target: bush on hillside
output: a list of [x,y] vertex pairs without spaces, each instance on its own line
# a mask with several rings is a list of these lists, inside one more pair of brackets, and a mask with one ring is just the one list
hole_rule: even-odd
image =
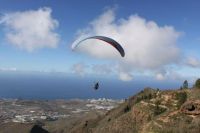
[[166,111],[166,108],[160,107],[160,101],[158,99],[155,103],[154,112],[155,117],[157,115],[159,115]]
[[197,79],[194,86],[195,87],[200,89],[200,79]]
[[127,105],[124,109],[124,113],[129,112],[131,109],[130,105]]
[[185,92],[181,92],[176,94],[176,98],[178,101],[177,106],[179,109],[184,102],[185,104],[185,102],[187,99],[187,93]]
[[188,89],[188,81],[186,79],[183,83],[182,88],[184,89]]

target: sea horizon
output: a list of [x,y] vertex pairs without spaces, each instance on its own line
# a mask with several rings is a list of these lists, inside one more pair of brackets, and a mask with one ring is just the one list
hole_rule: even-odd
[[[113,99],[124,99],[134,95],[138,92],[142,90],[147,87],[163,89],[174,89],[178,88],[181,83],[177,81],[175,82],[171,81],[165,82],[160,81],[160,82],[151,79],[147,80],[143,80],[141,77],[137,77],[134,81],[128,82],[124,82],[117,79],[111,77],[105,78],[98,78],[91,76],[80,77],[73,75],[69,75],[62,73],[46,73],[42,72],[40,73],[32,72],[26,73],[8,72],[10,73],[1,72],[0,79],[0,98],[24,99],[43,100],[68,99],[66,100],[75,99],[92,99],[92,98],[96,99],[100,98]],[[94,83],[98,81],[100,85],[98,90],[93,90]]]

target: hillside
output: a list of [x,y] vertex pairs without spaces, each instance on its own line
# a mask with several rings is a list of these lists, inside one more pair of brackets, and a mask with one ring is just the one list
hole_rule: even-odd
[[[77,113],[77,108],[84,108],[88,105],[93,105],[94,103],[94,100],[85,103],[80,101],[75,104],[72,102],[57,101],[58,106],[64,107],[65,104],[67,108],[70,107],[74,107],[75,111],[70,108],[72,111],[73,116],[52,121],[42,121],[42,128],[49,131],[51,133],[196,133],[200,132],[200,89],[196,89],[168,90],[163,90],[148,88],[146,88],[134,96],[130,97],[123,102],[118,103],[118,106],[108,111],[100,109],[95,109],[91,108],[90,111],[85,109],[85,112],[79,109]],[[14,130],[17,133],[29,133],[34,125],[35,123],[31,122],[27,123],[22,123],[11,122],[7,123],[0,123],[0,133],[13,133]],[[107,103],[114,102],[114,101],[97,100],[95,103],[97,106],[97,102],[101,107],[103,102],[107,108]],[[54,105],[55,101],[53,102],[47,101],[42,104]],[[16,103],[25,104],[26,106],[27,102],[21,101]],[[29,100],[28,105],[32,108]],[[37,102],[35,100],[34,104],[35,106]],[[58,110],[62,111],[61,109]]]
[[117,108],[111,110],[104,115],[91,119],[87,119],[83,120],[77,125],[71,128],[68,132],[77,133],[117,133],[177,133],[195,133],[200,132],[200,89],[171,90],[167,90],[161,91],[157,89],[146,88],[142,91],[134,96],[129,98]]

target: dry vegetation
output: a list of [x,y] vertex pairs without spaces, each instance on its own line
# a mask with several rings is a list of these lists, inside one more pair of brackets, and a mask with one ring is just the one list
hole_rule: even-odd
[[79,133],[81,132],[85,133],[89,132],[94,133],[100,133],[104,132],[109,133],[125,133],[123,132],[130,133],[195,133],[200,132],[200,114],[193,115],[189,115],[185,113],[180,109],[186,101],[194,100],[198,102],[200,91],[199,89],[193,89],[173,90],[169,90],[161,91],[157,89],[146,88],[142,91],[136,95],[126,100],[123,104],[116,108],[110,111],[104,116],[91,120],[87,119],[88,124],[84,126],[84,122],[75,127],[79,128],[74,128],[73,132]]
[[[200,89],[195,88],[191,89],[173,90],[169,90],[161,91],[158,89],[145,88],[145,89],[134,96],[130,97],[123,103],[119,106],[109,111],[103,115],[99,115],[93,112],[89,113],[81,119],[67,120],[65,119],[57,121],[56,124],[50,122],[43,127],[52,133],[196,133],[200,132],[200,113],[198,114],[200,111]],[[198,113],[192,114],[185,113],[189,111],[195,111]],[[26,126],[30,128],[30,125]],[[21,125],[19,128],[23,127]]]

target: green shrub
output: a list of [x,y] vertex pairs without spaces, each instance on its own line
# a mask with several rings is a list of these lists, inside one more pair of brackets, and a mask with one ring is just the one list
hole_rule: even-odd
[[194,86],[195,87],[200,89],[200,79],[197,79]]
[[183,83],[182,88],[184,89],[188,89],[188,81],[186,79]]
[[158,99],[155,104],[154,111],[154,115],[156,115],[154,116],[159,115],[166,111],[166,108],[160,107],[159,104],[160,106],[160,101]]
[[128,105],[126,105],[126,107],[124,109],[124,113],[129,112],[131,109],[132,108]]
[[185,92],[179,92],[181,93],[176,93],[176,99],[178,100],[177,107],[180,108],[180,107],[187,99],[187,93]]

